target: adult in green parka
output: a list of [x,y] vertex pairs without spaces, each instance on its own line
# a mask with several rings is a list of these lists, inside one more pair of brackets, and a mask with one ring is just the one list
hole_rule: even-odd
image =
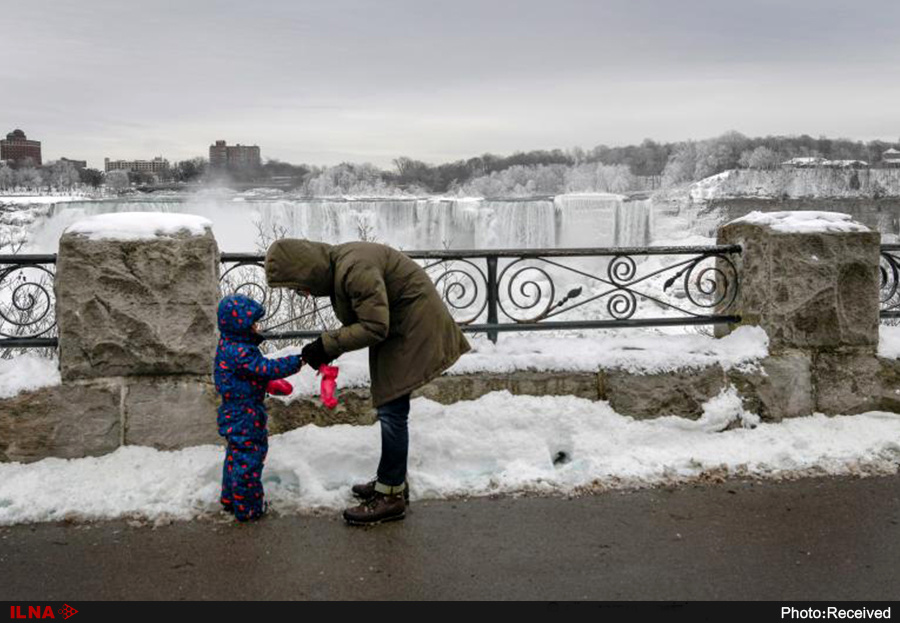
[[312,295],[330,297],[335,314],[343,327],[325,333],[302,349],[302,357],[314,370],[349,351],[368,347],[372,399],[381,424],[382,448],[376,479],[366,484],[353,485],[353,493],[363,501],[359,506],[345,510],[344,517],[350,524],[370,524],[404,517],[408,492],[406,482],[410,393],[439,375],[471,348],[449,313],[432,281],[421,267],[402,253],[386,245],[367,242],[356,242],[334,245],[298,239],[280,239],[268,248],[265,264],[268,286],[288,288]]

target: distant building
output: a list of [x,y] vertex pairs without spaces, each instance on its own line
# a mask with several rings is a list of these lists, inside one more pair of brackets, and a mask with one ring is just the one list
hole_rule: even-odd
[[164,174],[168,172],[169,168],[169,162],[161,157],[157,157],[152,160],[120,160],[112,161],[108,158],[104,159],[106,172],[118,170],[141,172],[145,172],[157,174]]
[[59,160],[63,162],[67,162],[73,165],[76,169],[81,170],[87,168],[87,161],[74,160],[63,157],[62,156]]
[[891,148],[882,153],[882,164],[883,166],[892,168],[896,167],[900,167],[900,151],[894,148]]
[[228,146],[224,140],[217,140],[209,149],[209,159],[211,168],[216,169],[228,169],[239,170],[254,169],[261,166],[260,150],[258,146],[245,146],[240,144]]
[[21,129],[16,129],[6,135],[6,140],[0,140],[0,160],[11,161],[17,163],[24,163],[28,158],[34,166],[42,166],[41,141],[28,140],[25,134]]

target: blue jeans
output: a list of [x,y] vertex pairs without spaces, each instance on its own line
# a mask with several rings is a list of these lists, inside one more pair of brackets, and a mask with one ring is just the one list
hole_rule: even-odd
[[377,482],[392,487],[399,486],[405,483],[407,468],[408,446],[408,416],[410,408],[410,395],[406,394],[377,408],[378,416],[381,426],[382,451],[377,473]]

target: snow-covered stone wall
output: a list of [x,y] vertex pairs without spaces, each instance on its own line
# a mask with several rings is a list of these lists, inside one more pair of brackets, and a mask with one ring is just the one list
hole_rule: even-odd
[[[807,212],[753,215],[721,228],[720,242],[743,246],[737,266],[741,287],[736,313],[744,324],[719,339],[699,336],[659,336],[652,338],[598,338],[602,343],[541,346],[547,337],[477,347],[446,374],[416,393],[443,405],[473,400],[497,391],[536,396],[572,396],[606,402],[619,414],[638,418],[670,416],[699,419],[712,399],[726,394],[738,397],[752,418],[773,421],[815,413],[842,414],[900,410],[900,363],[896,335],[878,345],[879,235],[841,215]],[[154,218],[82,223],[61,240],[56,284],[61,350],[61,382],[0,399],[0,461],[33,461],[49,456],[70,458],[106,454],[125,444],[170,449],[217,442],[215,412],[218,401],[210,376],[215,339],[218,251],[206,224],[158,214]],[[297,381],[298,395],[270,401],[270,429],[275,434],[310,424],[369,424],[375,420],[364,378],[359,375],[365,358],[349,358],[346,363],[340,407],[332,411],[322,409],[310,388]]]

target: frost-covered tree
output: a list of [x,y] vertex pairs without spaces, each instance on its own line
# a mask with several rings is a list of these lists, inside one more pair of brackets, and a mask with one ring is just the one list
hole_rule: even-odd
[[616,193],[621,192],[625,192],[635,187],[635,177],[631,172],[628,166],[624,165],[601,165],[598,169],[598,190],[603,190]]
[[172,168],[172,176],[175,181],[184,182],[194,181],[202,177],[207,171],[209,164],[207,159],[200,157],[196,157],[192,159],[176,162]]
[[679,145],[670,157],[663,171],[663,183],[668,186],[674,185],[694,180],[694,173],[696,169],[697,151],[696,145],[693,141],[688,141]]
[[79,175],[81,184],[90,186],[95,188],[101,185],[103,181],[103,173],[97,169],[87,168],[79,170]]
[[742,153],[739,163],[743,168],[760,169],[776,169],[782,160],[776,152],[764,146],[761,146],[751,151],[747,150]]
[[636,178],[631,172],[627,165],[608,165],[593,163],[570,168],[565,173],[565,190],[569,192],[625,192],[636,188]]
[[14,170],[4,165],[0,165],[0,189],[10,189],[14,187],[16,182],[16,176]]
[[555,164],[538,166],[530,178],[534,183],[533,190],[528,194],[555,194],[564,192],[565,186],[565,174],[567,169],[566,165]]
[[343,163],[333,167],[328,167],[313,173],[307,185],[307,192],[313,196],[362,195],[384,195],[392,192],[384,182],[382,171],[373,165],[367,163],[361,164]]
[[569,155],[573,161],[576,166],[581,164],[585,162],[587,154],[583,148],[579,146],[575,146],[570,150]]
[[55,189],[66,190],[70,189],[80,183],[80,176],[77,168],[71,162],[65,161],[57,161],[47,165],[45,172],[48,185]]
[[40,171],[31,167],[17,169],[15,176],[15,185],[23,189],[38,190],[42,187],[44,181]]
[[111,191],[120,192],[130,187],[130,183],[128,173],[125,171],[119,170],[115,170],[106,173],[105,178],[105,184]]

